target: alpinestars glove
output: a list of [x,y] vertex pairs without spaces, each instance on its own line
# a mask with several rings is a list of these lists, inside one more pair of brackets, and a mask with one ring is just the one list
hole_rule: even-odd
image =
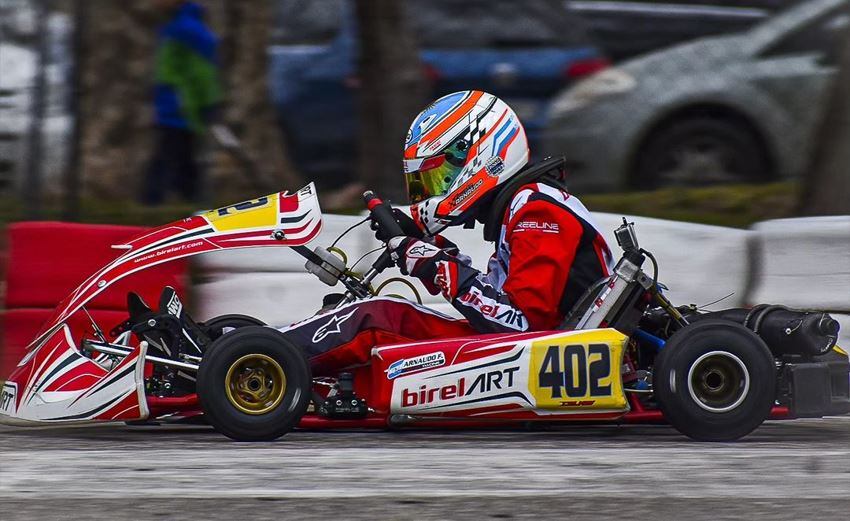
[[419,278],[432,296],[441,293],[450,301],[457,295],[457,259],[436,246],[411,237],[395,237],[388,242],[387,246],[391,253],[393,259],[399,267],[403,274]]

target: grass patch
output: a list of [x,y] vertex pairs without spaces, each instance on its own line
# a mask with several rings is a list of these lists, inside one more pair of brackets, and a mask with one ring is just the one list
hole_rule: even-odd
[[[192,203],[170,203],[155,207],[148,207],[133,201],[121,201],[86,199],[81,201],[79,221],[85,223],[151,226],[163,224],[187,217],[203,209],[203,207]],[[25,220],[25,213],[22,206],[18,200],[4,197],[0,202],[0,225],[16,221]],[[62,220],[62,211],[59,203],[45,202],[40,220]]]
[[787,182],[755,185],[736,185],[695,188],[667,188],[650,192],[586,195],[580,197],[592,211],[629,214],[664,219],[745,228],[758,221],[793,216],[798,193],[796,183]]

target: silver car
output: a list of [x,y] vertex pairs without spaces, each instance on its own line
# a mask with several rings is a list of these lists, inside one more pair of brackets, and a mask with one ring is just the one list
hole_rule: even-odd
[[733,182],[752,182],[799,175],[809,157],[813,132],[821,116],[825,97],[836,70],[838,40],[850,21],[847,0],[810,0],[787,10],[745,32],[727,36],[702,39],[641,57],[598,73],[559,95],[552,103],[544,141],[545,155],[565,155],[571,165],[570,187],[586,190],[603,190]]

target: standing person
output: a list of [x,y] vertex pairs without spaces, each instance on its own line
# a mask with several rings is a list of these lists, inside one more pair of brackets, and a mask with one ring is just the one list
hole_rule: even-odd
[[214,115],[222,97],[216,53],[218,45],[218,38],[205,24],[203,6],[184,0],[157,0],[157,6],[169,13],[170,18],[159,30],[156,57],[154,98],[156,117],[156,139],[154,152],[148,171],[142,198],[145,204],[154,205],[162,203],[167,192],[172,189],[188,202],[199,199],[202,174],[196,157],[200,138]]

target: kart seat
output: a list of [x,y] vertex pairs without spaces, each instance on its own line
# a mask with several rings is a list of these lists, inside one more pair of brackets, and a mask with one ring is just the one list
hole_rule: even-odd
[[153,314],[152,310],[136,292],[129,292],[127,295],[127,307],[129,315],[129,319],[132,324],[136,324],[148,320]]
[[575,330],[579,322],[586,312],[594,303],[601,290],[610,279],[610,277],[603,277],[598,280],[588,288],[582,296],[573,306],[558,329],[561,330]]

